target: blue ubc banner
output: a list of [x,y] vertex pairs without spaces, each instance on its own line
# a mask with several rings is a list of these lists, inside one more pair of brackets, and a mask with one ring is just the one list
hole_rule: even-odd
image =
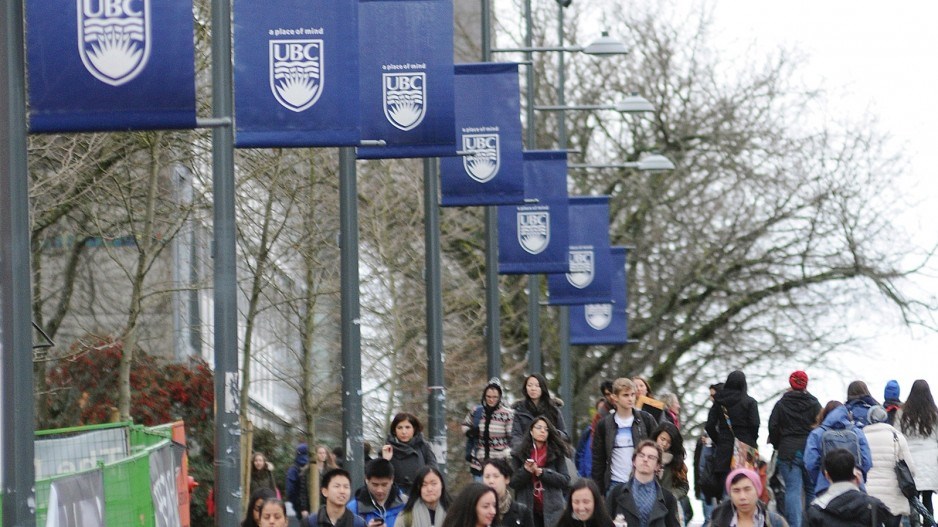
[[457,148],[464,155],[440,160],[442,206],[503,205],[520,204],[524,203],[524,186],[520,114],[520,96],[517,64],[497,63],[459,65],[455,66],[455,122]]
[[192,3],[149,0],[26,0],[26,23],[30,132],[41,133],[194,128],[196,123],[193,27]]
[[607,303],[611,301],[611,277],[612,273],[609,234],[609,215],[608,196],[597,196],[593,197],[571,197],[569,204],[569,272],[562,274],[548,274],[549,305],[570,305],[600,303]]
[[454,110],[453,21],[453,0],[361,0],[359,7],[361,114],[361,137],[365,140],[385,140],[387,147],[359,147],[357,156],[364,159],[411,157],[421,149],[433,156],[452,155],[455,150]]
[[569,269],[567,254],[569,245],[568,228],[567,155],[565,151],[528,151],[523,153],[523,171],[526,199],[530,204],[515,206],[501,206],[498,210],[498,242],[499,274],[512,274],[566,273]]
[[234,96],[236,120],[235,141],[237,147],[303,147],[356,146],[360,143],[359,96],[358,1],[299,0],[234,0]]
[[573,305],[569,307],[570,335],[570,345],[615,345],[626,344],[628,340],[627,319],[627,283],[626,262],[627,250],[623,247],[611,247],[611,254],[613,270],[612,281],[612,303],[606,303],[579,305]]

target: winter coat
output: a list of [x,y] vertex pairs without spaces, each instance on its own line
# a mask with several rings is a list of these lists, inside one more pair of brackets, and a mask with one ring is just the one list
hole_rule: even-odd
[[251,494],[260,489],[268,489],[277,492],[277,488],[272,471],[266,468],[260,471],[254,470],[252,465],[250,485],[249,489]]
[[872,467],[867,476],[867,480],[865,485],[867,493],[883,501],[893,515],[906,515],[910,514],[909,502],[900,491],[895,471],[895,465],[898,460],[905,459],[915,477],[916,469],[905,437],[893,427],[885,423],[868,424],[863,430],[869,444],[872,462]]
[[587,425],[581,433],[578,442],[575,453],[575,463],[577,470],[579,476],[587,478],[591,476],[592,466],[592,425]]
[[498,519],[497,527],[535,527],[531,510],[523,504],[513,500],[504,516]]
[[872,525],[872,515],[875,511],[877,521],[876,525],[882,525],[882,520],[890,513],[881,501],[862,492],[854,484],[847,482],[840,482],[832,485],[826,494],[818,497],[808,508],[806,516],[808,527],[867,527]]
[[[561,455],[551,458],[548,453],[548,460],[539,479],[543,487],[543,508],[544,526],[554,526],[563,514],[566,503],[566,496],[571,478],[568,471],[565,457]],[[512,465],[514,472],[508,486],[515,490],[515,499],[533,512],[534,508],[534,481],[531,473],[524,469],[524,461],[530,456],[514,451],[511,458]]]
[[[608,511],[612,517],[622,514],[629,526],[641,527],[639,513],[632,495],[632,486],[630,481],[617,486],[606,499]],[[679,527],[678,514],[678,503],[674,496],[657,483],[658,495],[648,520],[648,527]]]
[[318,512],[310,515],[306,520],[300,522],[301,527],[365,527],[365,522],[361,517],[356,515],[346,508],[345,512],[333,526],[330,519],[327,514],[326,507],[322,506]]
[[[473,472],[481,474],[481,463],[486,459],[509,458],[511,453],[511,436],[514,412],[501,402],[493,409],[483,404],[478,405],[467,414],[461,426],[467,440],[474,439],[475,445],[470,462],[470,467]],[[475,421],[475,415],[479,415],[479,422]]]
[[348,509],[363,519],[366,524],[373,519],[380,518],[384,520],[385,527],[390,527],[394,526],[397,517],[404,509],[406,502],[406,497],[397,485],[392,485],[387,498],[383,506],[379,506],[373,499],[367,488],[367,485],[364,485],[355,492],[354,497],[347,505]]
[[769,419],[768,427],[769,433],[768,442],[773,444],[780,460],[790,460],[795,458],[798,451],[804,451],[807,438],[813,428],[814,422],[822,407],[816,397],[803,390],[792,390],[783,394],[780,400],[774,406]]
[[[933,429],[931,434],[925,437],[921,436],[917,430],[906,430],[900,426],[901,431],[906,437],[909,449],[912,455],[912,462],[909,462],[910,466],[914,464],[916,471],[915,477],[916,487],[919,491],[930,490],[938,490],[938,425]],[[901,424],[901,411],[897,418],[897,422]]]
[[851,415],[854,423],[858,428],[862,428],[869,424],[868,417],[868,412],[871,407],[879,404],[875,399],[868,395],[848,400],[845,404],[847,410]]
[[394,482],[402,489],[410,489],[417,471],[421,468],[428,465],[437,468],[437,461],[429,445],[424,441],[422,434],[418,432],[406,443],[400,441],[393,435],[388,436],[386,443],[392,446],[393,453],[390,461],[394,468]]
[[[714,466],[713,471],[717,473],[728,473],[734,447],[734,437],[753,447],[757,446],[758,435],[760,423],[757,403],[754,399],[738,390],[724,389],[715,394],[714,403],[709,412],[706,426],[706,430],[715,447]],[[732,433],[724,415],[724,407],[730,419],[732,427]]]
[[309,511],[309,501],[306,480],[306,470],[309,460],[307,445],[303,444],[297,447],[294,463],[288,469],[286,473],[285,488],[285,497],[292,505],[298,516],[304,510]]
[[[808,474],[809,480],[814,486],[816,495],[820,495],[830,485],[823,473],[822,460],[823,456],[822,434],[829,429],[841,429],[854,426],[848,417],[847,409],[841,405],[830,412],[819,427],[815,428],[808,437],[804,457],[805,468]],[[857,433],[861,458],[857,463],[865,478],[872,465],[869,445],[862,429],[854,427],[854,431]]]
[[[671,492],[677,500],[680,500],[688,495],[690,484],[686,479],[682,481],[678,479],[675,473],[675,466],[680,467],[685,465],[683,459],[677,459],[672,457],[669,463],[664,464],[659,480],[663,488]],[[687,473],[685,466],[685,477]]]
[[[533,412],[527,403],[527,399],[523,399],[512,404],[513,418],[511,432],[511,449],[514,450],[520,446],[525,434],[529,433],[531,425],[536,418],[541,416],[541,414]],[[569,435],[566,430],[564,419],[561,410],[563,403],[560,399],[553,398],[551,401],[554,407],[553,412],[549,412],[546,416],[558,431],[565,441],[569,440]]]
[[[719,504],[713,511],[711,517],[711,527],[729,527],[735,512],[732,501],[728,499]],[[762,512],[765,522],[763,527],[789,527],[787,521],[780,515],[774,512],[767,510],[764,504],[760,502],[756,504]]]
[[[598,422],[593,439],[592,450],[592,465],[591,470],[592,478],[599,486],[601,494],[605,494],[611,482],[612,470],[612,453],[618,428],[615,419],[616,412],[612,412]],[[637,446],[641,440],[649,438],[656,428],[657,424],[654,418],[646,412],[633,409],[634,421],[632,425],[632,435],[633,445]]]

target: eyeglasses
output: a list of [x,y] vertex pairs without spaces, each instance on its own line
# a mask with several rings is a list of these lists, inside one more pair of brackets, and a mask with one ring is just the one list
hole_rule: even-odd
[[657,462],[659,458],[658,457],[657,455],[652,455],[646,454],[642,452],[640,452],[636,454],[636,458],[647,460],[653,462]]

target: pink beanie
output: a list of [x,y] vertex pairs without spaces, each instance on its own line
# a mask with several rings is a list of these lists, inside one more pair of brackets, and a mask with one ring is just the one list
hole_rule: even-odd
[[758,473],[751,469],[745,468],[737,468],[728,474],[725,483],[725,489],[728,496],[730,493],[731,483],[738,475],[742,475],[751,480],[757,492],[757,495],[761,495],[763,490],[763,485],[760,477]]

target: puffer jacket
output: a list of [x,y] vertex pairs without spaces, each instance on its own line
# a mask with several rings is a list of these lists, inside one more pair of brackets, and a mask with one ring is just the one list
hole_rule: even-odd
[[[826,477],[824,477],[822,464],[823,453],[822,434],[829,429],[840,429],[854,426],[849,418],[847,409],[841,405],[830,412],[819,427],[815,428],[808,437],[804,457],[804,463],[809,479],[814,486],[816,495],[819,495],[828,488],[830,484]],[[869,445],[862,429],[853,427],[859,439],[860,458],[858,464],[865,478],[872,465]]]
[[909,503],[899,489],[895,471],[895,464],[900,459],[905,459],[915,477],[916,470],[905,437],[891,426],[886,423],[868,424],[863,430],[869,444],[872,462],[872,467],[867,475],[866,488],[868,494],[882,500],[893,515],[910,515]]
[[933,429],[931,434],[923,437],[917,430],[905,430],[901,425],[901,410],[897,416],[897,421],[900,425],[900,429],[906,437],[908,445],[916,470],[915,476],[916,488],[920,491],[929,490],[933,491],[938,490],[938,426]]

